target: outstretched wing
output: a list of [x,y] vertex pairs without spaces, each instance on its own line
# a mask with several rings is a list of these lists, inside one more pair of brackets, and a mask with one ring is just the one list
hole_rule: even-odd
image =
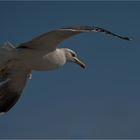
[[60,43],[66,39],[70,38],[71,37],[80,33],[87,32],[102,32],[107,34],[110,35],[117,37],[121,39],[127,40],[131,40],[130,38],[121,36],[113,33],[105,29],[99,27],[91,26],[75,26],[77,27],[73,27],[63,28],[51,31],[43,34],[35,38],[28,42],[23,43],[19,46],[16,48],[27,48],[34,49],[43,50],[47,52],[49,52],[55,50],[59,43]]
[[0,71],[0,114],[4,114],[2,113],[6,112],[12,108],[18,100],[21,95],[23,89],[25,85],[28,78],[28,72],[24,70],[16,69],[12,68],[8,69],[6,68]]

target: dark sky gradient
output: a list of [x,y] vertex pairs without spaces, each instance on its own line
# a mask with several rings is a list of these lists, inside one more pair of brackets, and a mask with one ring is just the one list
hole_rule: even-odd
[[0,117],[0,138],[140,138],[140,27],[140,20],[139,16],[140,12],[140,2],[91,2],[0,2],[0,41],[1,47],[6,40],[10,41],[15,45],[17,45],[31,39],[36,36],[47,31],[58,28],[76,25],[93,25],[105,28],[121,35],[132,37],[134,41],[130,42],[108,36],[101,33],[85,33],[74,37],[64,42],[59,46],[63,47],[68,47],[76,51],[78,55],[86,64],[87,68],[83,70],[75,64],[67,64],[62,68],[54,71],[44,72],[33,72],[33,77],[28,83],[18,103],[5,115]]

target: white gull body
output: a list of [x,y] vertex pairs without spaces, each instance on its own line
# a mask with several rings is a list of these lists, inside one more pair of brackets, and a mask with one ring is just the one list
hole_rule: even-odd
[[15,47],[9,42],[8,42],[3,46],[5,47],[0,48],[0,113],[1,115],[10,110],[13,106],[18,100],[26,84],[28,79],[31,78],[31,72],[34,70],[39,71],[43,71],[52,70],[64,65],[67,62],[71,62],[75,63],[79,65],[83,68],[85,68],[85,64],[81,61],[78,59],[76,54],[73,50],[66,48],[57,48],[60,43],[69,38],[75,35],[85,32],[101,32],[126,40],[131,40],[130,38],[121,36],[113,33],[105,29],[99,27],[91,26],[75,26],[77,27],[73,27],[63,28],[51,31],[43,34],[27,42],[23,43],[16,47]]

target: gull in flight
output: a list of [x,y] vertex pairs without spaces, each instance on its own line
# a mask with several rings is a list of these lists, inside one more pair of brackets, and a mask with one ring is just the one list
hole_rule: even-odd
[[75,52],[72,50],[68,48],[57,48],[59,44],[63,42],[65,40],[73,36],[86,32],[102,32],[115,37],[126,40],[131,40],[130,38],[121,36],[113,33],[105,29],[99,27],[93,26],[78,26],[74,27],[71,27],[58,29],[50,31],[39,36],[31,40],[21,44],[15,48],[10,42],[6,42],[2,48],[0,48],[0,113],[1,115],[10,110],[15,104],[18,100],[21,95],[22,91],[28,80],[29,79],[31,79],[32,74],[31,76],[32,71],[46,71],[55,69],[62,66],[67,62],[71,62],[75,63],[79,65],[83,68],[85,68],[85,64],[81,61],[78,58]]

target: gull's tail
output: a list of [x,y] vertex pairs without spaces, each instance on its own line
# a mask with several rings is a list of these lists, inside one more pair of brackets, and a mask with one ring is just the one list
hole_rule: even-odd
[[10,61],[15,57],[16,53],[16,49],[11,43],[7,41],[4,45],[4,46],[0,48],[0,78],[2,74],[3,75],[4,72],[8,62]]
[[4,45],[4,46],[0,48],[0,70],[1,68],[5,63],[13,58],[14,58],[16,50],[14,46],[9,42],[7,41]]

